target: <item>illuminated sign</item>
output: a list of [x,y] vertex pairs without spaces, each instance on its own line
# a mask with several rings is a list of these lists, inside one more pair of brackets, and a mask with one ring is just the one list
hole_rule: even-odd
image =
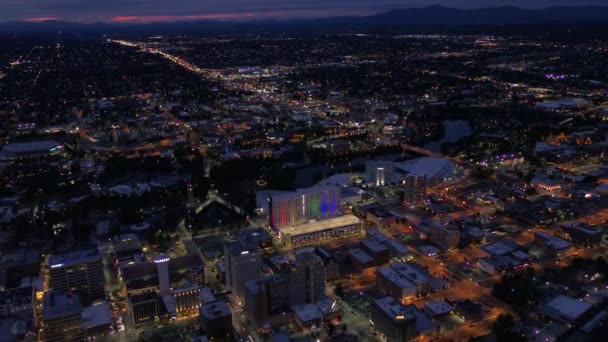
[[404,315],[399,315],[395,317],[395,319],[400,320],[401,320],[405,319]]
[[242,250],[241,255],[244,255],[249,254],[249,251],[243,251]]
[[55,264],[50,266],[50,268],[53,268],[51,269],[56,268],[62,267],[66,264],[63,263],[58,263],[60,264]]

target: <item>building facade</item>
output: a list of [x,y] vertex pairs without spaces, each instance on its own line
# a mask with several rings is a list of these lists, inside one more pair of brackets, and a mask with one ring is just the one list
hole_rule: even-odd
[[91,299],[105,298],[104,282],[105,283],[102,260],[100,250],[96,249],[81,250],[61,255],[50,255],[48,264],[50,280],[50,290],[71,291],[86,296]]
[[280,228],[286,226],[303,224],[312,220],[322,220],[327,219],[341,215],[340,207],[341,195],[340,187],[328,186],[325,187],[316,187],[296,190],[295,192],[283,193],[268,197],[269,205],[269,226],[276,228]]
[[422,205],[426,202],[427,194],[427,180],[426,176],[408,176],[404,182],[404,195],[403,202],[405,206],[409,206]]
[[255,252],[245,248],[239,240],[225,243],[224,247],[226,282],[226,287],[242,300],[244,297],[244,286],[246,281],[259,277],[261,265],[261,261],[259,255]]

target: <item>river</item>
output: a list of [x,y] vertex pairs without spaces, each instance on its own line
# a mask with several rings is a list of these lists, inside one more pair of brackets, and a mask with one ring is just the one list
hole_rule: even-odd
[[440,152],[441,145],[444,143],[453,143],[457,142],[461,139],[469,136],[473,133],[468,121],[462,120],[443,120],[441,123],[444,129],[444,135],[441,139],[425,144],[424,148],[434,152]]

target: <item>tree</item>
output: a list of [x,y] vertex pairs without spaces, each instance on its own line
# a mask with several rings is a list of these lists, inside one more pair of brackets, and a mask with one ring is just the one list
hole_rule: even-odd
[[518,333],[513,330],[515,325],[515,320],[513,316],[509,314],[500,314],[497,318],[492,327],[492,330],[496,337],[496,342],[511,342],[528,341],[525,337]]
[[327,330],[327,335],[329,336],[333,336],[333,335],[335,331],[335,326],[333,324],[329,323]]
[[344,296],[344,290],[342,284],[338,283],[335,287],[335,289],[334,291],[336,295],[340,297]]

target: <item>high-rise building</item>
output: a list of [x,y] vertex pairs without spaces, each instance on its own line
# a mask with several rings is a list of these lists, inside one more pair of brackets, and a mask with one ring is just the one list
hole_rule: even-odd
[[302,285],[302,291],[296,291],[289,296],[297,296],[304,295],[304,300],[296,304],[305,303],[313,303],[322,299],[325,297],[325,286],[326,276],[323,262],[320,257],[311,252],[304,252],[296,254],[296,268],[291,272],[297,275],[295,281],[290,282],[297,288],[298,285]]
[[105,298],[103,265],[99,249],[95,248],[93,249],[81,250],[59,255],[53,255],[49,257],[48,262],[50,280],[50,289],[55,290],[71,291],[86,296],[90,299]]
[[82,326],[82,317],[81,319],[82,307],[79,297],[74,294],[61,291],[52,291],[45,294],[43,305],[43,340],[48,342],[61,341],[84,341],[85,335]]
[[169,257],[162,255],[157,255],[154,259],[154,263],[156,264],[157,268],[159,283],[159,290],[161,295],[165,295],[169,293],[170,289],[169,278]]
[[426,176],[408,176],[404,182],[404,200],[403,202],[405,206],[421,205],[425,203],[427,195],[427,180]]
[[289,273],[280,274],[254,279],[247,281],[245,285],[245,313],[247,317],[255,327],[259,327],[265,324],[272,315],[288,311],[290,302],[289,293]]
[[260,258],[256,251],[245,248],[240,241],[233,241],[224,243],[224,251],[226,272],[226,286],[234,294],[241,299],[244,298],[244,287],[246,281],[257,278],[260,274],[261,262]]
[[312,220],[322,220],[327,219],[341,215],[340,206],[341,192],[339,187],[331,186],[317,187],[303,189],[299,189],[295,192],[279,193],[268,197],[269,205],[268,204],[270,226],[277,228],[292,225],[296,225],[308,222]]
[[365,166],[366,168],[366,182],[374,184],[376,186],[382,186],[386,185],[390,182],[390,178],[393,172],[394,166],[393,162],[387,161],[367,161]]
[[316,303],[325,298],[325,271],[323,261],[313,252],[306,252],[297,254],[295,268],[270,276],[249,280],[245,286],[245,313],[254,326],[261,326],[268,321],[269,317],[286,312],[296,305]]

